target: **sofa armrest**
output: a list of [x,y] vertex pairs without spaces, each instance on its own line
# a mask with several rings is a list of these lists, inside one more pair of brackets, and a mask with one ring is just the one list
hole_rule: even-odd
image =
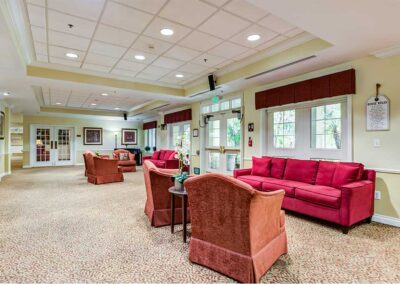
[[368,180],[363,180],[361,181],[353,182],[342,186],[341,190],[348,190],[363,189],[373,184],[373,182]]
[[251,175],[252,168],[247,168],[245,169],[236,169],[233,171],[233,175],[235,179],[236,178],[243,175]]
[[135,160],[135,154],[129,152],[128,154],[129,160]]
[[175,159],[171,160],[165,160],[165,168],[168,169],[178,169],[179,167],[179,160]]

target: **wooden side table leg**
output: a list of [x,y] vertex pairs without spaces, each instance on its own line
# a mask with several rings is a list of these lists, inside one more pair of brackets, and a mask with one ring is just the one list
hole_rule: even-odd
[[171,233],[174,233],[174,225],[175,209],[175,198],[173,194],[171,194]]
[[183,221],[182,219],[183,227],[183,242],[186,243],[187,227],[187,197],[185,196],[183,196],[182,201],[182,211]]

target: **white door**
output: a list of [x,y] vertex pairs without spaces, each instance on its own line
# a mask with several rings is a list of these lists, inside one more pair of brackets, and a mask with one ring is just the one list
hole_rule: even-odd
[[241,129],[241,123],[236,114],[228,113],[224,113],[214,114],[209,121],[206,128],[206,162],[207,172],[217,172],[232,175],[234,169],[240,167],[240,161]]
[[37,167],[46,166],[50,166],[73,165],[73,128],[69,127],[43,126],[35,126],[32,131],[31,137],[33,138],[32,145],[34,145],[33,158],[34,162],[33,165]]

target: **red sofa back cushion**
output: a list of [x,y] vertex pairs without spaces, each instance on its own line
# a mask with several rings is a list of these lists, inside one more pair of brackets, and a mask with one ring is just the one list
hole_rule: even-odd
[[269,158],[260,158],[252,156],[252,168],[251,175],[267,177],[270,177],[270,169],[271,159]]
[[271,159],[270,174],[271,177],[279,179],[282,179],[284,172],[286,164],[286,159],[282,158],[278,158],[266,156],[261,157]]
[[[176,159],[175,156],[177,152],[175,151],[170,151],[170,155],[169,155],[168,159],[165,160],[175,160]],[[166,155],[165,156],[166,158]]]
[[287,159],[284,175],[284,179],[287,180],[297,181],[306,183],[310,184],[314,184],[316,178],[318,167],[318,161],[308,160]]
[[153,160],[157,160],[158,159],[160,155],[160,151],[155,151],[152,156],[151,159]]
[[357,167],[346,165],[342,163],[339,163],[336,168],[335,173],[333,177],[332,184],[333,187],[337,188],[341,188],[343,185],[351,183],[357,181],[358,176],[359,172],[359,167]]
[[320,160],[315,184],[318,185],[331,186],[332,184],[333,177],[338,163],[335,162],[321,161]]
[[341,164],[353,167],[357,167],[359,169],[358,172],[356,180],[359,181],[357,180],[362,180],[363,175],[364,171],[364,165],[360,163],[352,162],[342,162],[339,164]]

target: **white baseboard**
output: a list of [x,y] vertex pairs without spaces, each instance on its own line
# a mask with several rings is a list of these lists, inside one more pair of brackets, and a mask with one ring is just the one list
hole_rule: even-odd
[[83,163],[75,163],[74,166],[83,166],[85,164]]
[[400,218],[398,218],[382,215],[378,214],[374,214],[372,218],[372,221],[398,227],[400,227]]
[[22,168],[25,169],[32,168],[32,166],[28,165],[23,165]]

